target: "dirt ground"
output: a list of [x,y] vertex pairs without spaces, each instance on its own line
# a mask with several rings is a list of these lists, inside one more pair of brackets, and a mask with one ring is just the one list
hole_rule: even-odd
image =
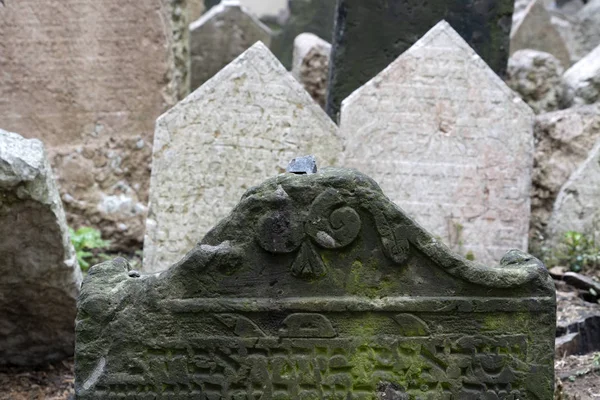
[[34,370],[29,369],[9,368],[4,368],[0,367],[0,400],[70,400],[74,398],[74,382],[73,359],[65,361]]

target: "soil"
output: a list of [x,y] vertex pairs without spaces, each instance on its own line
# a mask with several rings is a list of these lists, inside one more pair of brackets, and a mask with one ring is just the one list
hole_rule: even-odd
[[72,358],[55,364],[47,365],[37,369],[9,368],[0,367],[0,400],[70,400],[74,399],[74,373],[73,369],[74,363]]

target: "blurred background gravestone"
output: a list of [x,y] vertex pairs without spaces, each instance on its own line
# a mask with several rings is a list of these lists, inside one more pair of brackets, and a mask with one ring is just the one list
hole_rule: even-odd
[[302,33],[295,38],[292,67],[292,75],[300,82],[315,101],[323,108],[325,107],[327,89],[329,62],[331,47],[329,43],[315,35],[310,33]]

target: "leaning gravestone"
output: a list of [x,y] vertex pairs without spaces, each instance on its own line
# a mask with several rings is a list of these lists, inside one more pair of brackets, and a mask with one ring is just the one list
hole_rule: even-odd
[[329,65],[329,59],[331,47],[329,43],[315,35],[310,33],[302,33],[294,40],[294,47],[292,67],[292,75],[297,79],[316,102],[323,108],[325,107],[326,96]]
[[190,25],[191,78],[191,90],[196,89],[259,40],[269,46],[271,41],[271,30],[263,24],[245,8],[241,6],[239,0],[223,0],[220,4],[212,8],[199,19]]
[[0,130],[0,277],[0,365],[10,365],[29,366],[63,359],[72,355],[75,336],[74,325],[76,302],[82,278],[73,247],[70,242],[61,201],[43,145],[40,141],[25,139],[17,134]]
[[517,97],[452,28],[447,22],[440,22],[418,42],[377,76],[346,99],[342,106],[340,129],[346,140],[344,155],[346,165],[366,172],[378,180],[391,199],[455,250],[465,255],[471,253],[479,260],[489,262],[499,259],[503,253],[512,248],[527,249],[527,236],[530,214],[530,192],[533,155],[532,110]]
[[565,89],[563,102],[565,106],[582,105],[600,102],[600,42],[597,47],[565,72],[563,78],[565,85]]
[[331,62],[329,90],[327,102],[327,113],[336,120],[343,99],[380,72],[413,44],[438,22],[443,19],[447,20],[492,68],[497,74],[504,75],[507,64],[513,0],[486,0],[476,1],[454,0],[436,0],[424,2],[420,0],[339,0],[338,4]]
[[150,204],[144,248],[144,269],[149,272],[165,269],[175,262],[205,234],[215,221],[227,215],[247,188],[276,173],[284,171],[288,160],[298,153],[314,154],[324,165],[334,165],[342,149],[342,144],[336,127],[323,111],[262,43],[257,43],[200,88],[157,120],[154,145],[150,193]]
[[138,276],[122,258],[93,267],[85,280],[79,302],[75,375],[77,397],[82,400],[117,398],[162,399],[551,399],[553,391],[553,364],[555,325],[555,294],[552,280],[541,261],[517,250],[506,253],[499,266],[476,264],[455,255],[393,204],[372,179],[354,170],[328,168],[309,175],[282,174],[248,190],[234,210],[179,262],[161,274]]

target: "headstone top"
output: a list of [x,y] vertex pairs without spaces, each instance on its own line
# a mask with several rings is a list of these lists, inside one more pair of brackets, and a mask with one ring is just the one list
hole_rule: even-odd
[[2,139],[0,142],[0,157],[3,161],[0,165],[0,188],[12,187],[24,181],[32,181],[39,175],[40,171],[43,167],[44,161],[43,155],[44,151],[42,142],[36,139],[25,139],[20,135],[0,129],[0,135]]
[[331,44],[312,33],[302,33],[295,38],[294,43],[292,62],[292,73],[298,80],[300,77],[301,65],[307,55],[311,50],[315,49],[321,53],[325,53],[329,54],[331,48]]

